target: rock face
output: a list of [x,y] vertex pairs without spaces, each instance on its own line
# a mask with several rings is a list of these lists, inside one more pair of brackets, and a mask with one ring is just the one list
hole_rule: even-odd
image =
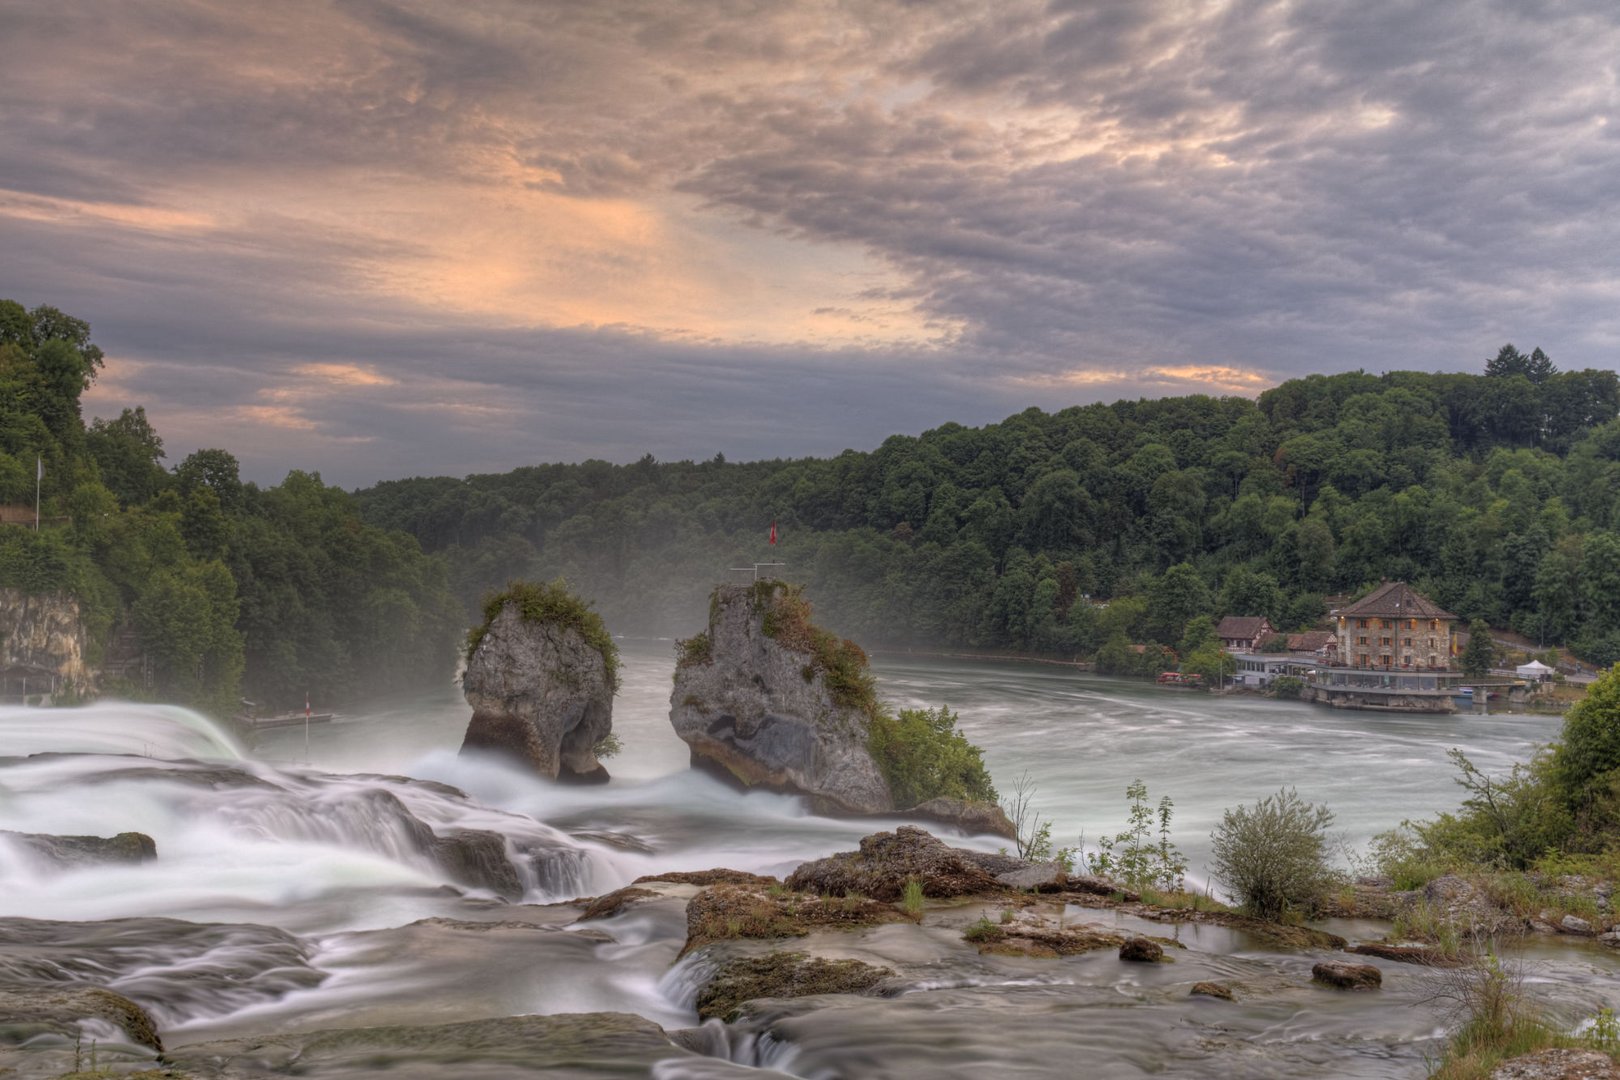
[[688,642],[676,669],[670,717],[676,733],[690,746],[693,766],[711,769],[744,785],[808,795],[817,812],[876,814],[895,810],[891,790],[868,749],[868,720],[862,709],[839,702],[808,641],[793,633],[766,633],[795,598],[782,583],[761,582],[753,586],[722,585],[712,594],[708,630]]
[[0,698],[41,697],[66,694],[80,695],[92,690],[91,674],[84,661],[85,635],[77,599],[65,594],[30,595],[14,588],[0,589]]
[[507,603],[490,623],[470,658],[463,679],[464,696],[474,710],[461,750],[491,750],[518,760],[547,778],[603,782],[609,777],[594,752],[599,742],[611,733],[612,684],[606,658],[574,627],[524,619],[518,604]]

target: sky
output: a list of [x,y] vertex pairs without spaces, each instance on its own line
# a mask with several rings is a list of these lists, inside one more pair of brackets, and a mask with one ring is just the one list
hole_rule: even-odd
[[486,0],[50,0],[0,0],[0,295],[89,319],[108,364],[84,403],[89,417],[143,404],[175,463],[196,447],[227,447],[261,484],[302,468],[349,487],[402,476],[504,471],[533,462],[827,455],[953,422],[980,425],[1025,409],[1187,393],[1252,395],[1291,376],[1350,370],[1479,370],[1503,343],[1542,347],[1561,368],[1614,367],[1620,355],[1620,6],[1609,0]]

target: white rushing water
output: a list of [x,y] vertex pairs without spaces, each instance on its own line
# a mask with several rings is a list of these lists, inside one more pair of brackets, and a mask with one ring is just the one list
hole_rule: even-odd
[[[0,976],[97,969],[99,980],[155,1006],[171,1043],[260,1031],[602,1010],[633,1011],[672,1028],[695,1024],[691,959],[675,963],[684,934],[683,896],[675,895],[581,927],[563,900],[611,891],[646,873],[725,867],[782,876],[804,860],[855,847],[860,837],[900,821],[819,818],[794,797],[735,791],[688,767],[687,751],[668,725],[671,644],[627,642],[613,725],[625,746],[604,786],[558,786],[457,752],[469,713],[457,690],[378,703],[325,724],[265,731],[244,748],[199,715],[171,707],[109,703],[73,710],[0,709],[0,831],[101,836],[139,830],[156,840],[157,861],[61,870],[0,835],[0,926],[14,936]],[[1424,717],[1341,712],[1296,703],[1188,694],[1041,665],[951,662],[877,655],[879,693],[900,707],[949,704],[1004,790],[1026,772],[1059,847],[1124,827],[1126,785],[1136,777],[1175,801],[1174,837],[1200,878],[1221,810],[1290,787],[1333,810],[1347,846],[1362,847],[1375,832],[1457,805],[1447,751],[1458,746],[1487,771],[1502,771],[1557,733],[1557,720],[1527,717]],[[1086,1024],[1088,1052],[1144,1070],[1198,1076],[1206,1053],[1160,985],[1192,977],[1293,978],[1300,958],[1256,958],[1224,938],[1170,972],[1121,977],[1112,958],[1082,958],[1054,972],[1028,961],[973,957],[939,968],[941,933],[907,926],[820,943],[821,952],[881,962],[913,975],[911,989],[875,1011],[868,1004],[780,1017],[774,1028],[714,1035],[723,1056],[815,1076],[861,1075],[839,1047],[915,1037],[919,1062],[937,1059],[942,1076],[975,1053],[1011,1062],[1021,1054],[1067,1053],[1041,1018],[1054,1009]],[[1313,1017],[1304,998],[1242,1014],[1251,1039],[1293,1047],[1322,1043],[1329,1074],[1414,1076],[1415,1044],[1432,1037],[1437,1021],[1410,1008],[1422,989],[1399,972],[1396,998]],[[1614,996],[1608,968],[1579,959],[1559,961],[1557,981],[1583,1009]],[[1097,1022],[1125,1002],[1156,1044]],[[1367,1068],[1345,1066],[1338,1044],[1363,1038],[1372,1029]],[[975,1028],[952,1044],[928,1039],[943,1018]],[[138,920],[70,933],[47,920]],[[951,841],[992,850],[1005,842],[982,836]],[[667,1075],[700,1075],[672,1064]]]

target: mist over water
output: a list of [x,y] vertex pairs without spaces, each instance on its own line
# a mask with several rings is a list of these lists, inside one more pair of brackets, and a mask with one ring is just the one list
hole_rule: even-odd
[[[576,925],[572,898],[609,892],[644,874],[723,867],[779,875],[903,820],[820,818],[791,796],[738,792],[688,767],[687,750],[668,725],[672,643],[627,641],[613,727],[625,745],[601,787],[546,784],[500,762],[457,755],[470,712],[453,684],[432,695],[377,701],[329,723],[261,731],[244,747],[202,717],[178,708],[110,703],[74,710],[0,709],[0,830],[107,836],[135,829],[155,838],[159,859],[139,865],[54,868],[0,835],[0,977],[84,978],[76,964],[153,1008],[173,1045],[240,1034],[594,1010],[632,1011],[672,1029],[697,1024],[692,1001],[702,956],[676,961],[685,932],[682,888],[611,918]],[[888,965],[906,982],[898,997],[832,1003],[785,1002],[763,1019],[709,1032],[726,1069],[672,1062],[659,1075],[888,1076],[898,1053],[933,1075],[1042,1075],[1043,1062],[1082,1052],[1097,1063],[1094,1075],[1208,1075],[1212,1037],[1184,988],[1194,978],[1239,978],[1293,988],[1218,1016],[1225,1044],[1255,1043],[1229,1075],[1420,1076],[1422,1052],[1438,1029],[1421,972],[1395,971],[1378,998],[1323,997],[1308,989],[1310,954],[1271,954],[1226,931],[1187,928],[1189,950],[1161,970],[1125,970],[1109,953],[1056,962],[976,955],[951,929],[903,924],[858,935],[817,934],[793,947]],[[1200,879],[1220,811],[1289,786],[1334,810],[1347,845],[1360,848],[1377,831],[1457,805],[1447,750],[1459,746],[1486,771],[1501,771],[1558,733],[1556,718],[1369,715],[1245,697],[1213,698],[1041,665],[944,661],[878,653],[873,660],[881,695],[897,707],[950,705],[1005,794],[1026,771],[1059,847],[1123,828],[1126,785],[1136,776],[1175,802],[1174,837]],[[1538,970],[1571,1018],[1620,999],[1607,955],[1564,949],[1537,958]],[[522,894],[517,903],[453,875],[434,838],[498,833]],[[954,837],[950,842],[994,850],[1002,839]],[[90,931],[60,920],[124,920]]]

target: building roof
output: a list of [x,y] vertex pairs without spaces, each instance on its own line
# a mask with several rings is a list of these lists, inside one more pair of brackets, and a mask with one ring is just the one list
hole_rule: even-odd
[[1216,630],[1216,636],[1222,639],[1253,639],[1270,629],[1268,619],[1264,617],[1226,616],[1221,621]]
[[1287,648],[1291,651],[1313,652],[1337,640],[1335,635],[1329,631],[1309,631],[1300,633],[1288,634],[1286,640]]
[[1414,590],[1404,582],[1390,582],[1382,585],[1361,599],[1340,609],[1340,616],[1404,618],[1435,618],[1453,620],[1457,618]]

